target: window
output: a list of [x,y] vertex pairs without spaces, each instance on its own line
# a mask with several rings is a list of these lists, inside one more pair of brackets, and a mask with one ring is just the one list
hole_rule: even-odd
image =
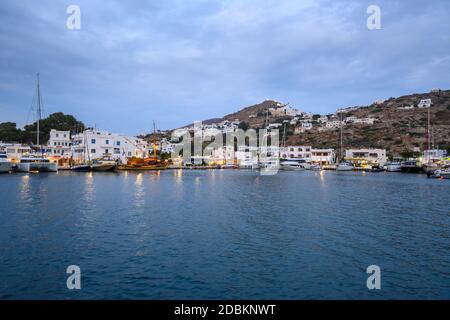
[[105,144],[109,145],[109,140],[107,140],[106,139]]
[[105,154],[109,154],[109,149],[105,149],[105,153],[104,151]]
[[64,134],[64,138],[68,137],[66,136],[68,135]]
[[54,142],[54,146],[58,145],[56,144],[58,143]]
[[304,150],[302,148],[298,148],[298,151],[301,152]]
[[60,137],[59,136],[59,134],[56,134],[56,138]]
[[96,149],[91,149],[91,153],[94,154],[96,153]]
[[118,146],[120,146],[120,141],[117,141],[116,144]]
[[94,144],[96,143],[96,139],[91,139],[91,143]]
[[131,157],[132,155],[132,153],[130,152],[128,152],[128,156]]
[[116,154],[120,154],[120,149],[118,148],[114,148],[114,153]]

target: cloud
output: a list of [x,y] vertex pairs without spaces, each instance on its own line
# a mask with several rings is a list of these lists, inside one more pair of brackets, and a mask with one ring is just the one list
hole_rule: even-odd
[[88,124],[123,133],[136,133],[150,129],[153,118],[161,128],[177,127],[196,120],[221,116],[266,98],[281,100],[316,113],[329,113],[342,106],[365,104],[378,98],[429,90],[434,87],[449,88],[450,82],[448,77],[450,40],[448,35],[450,6],[447,1],[378,1],[382,11],[382,30],[369,31],[366,27],[368,1],[271,0],[249,1],[228,0],[212,1],[200,0],[136,1],[76,1],[82,12],[82,30],[72,32],[66,28],[66,7],[73,2],[29,1],[0,3],[0,68],[0,121],[12,120],[22,124],[26,119],[34,88],[35,72],[41,71],[46,112],[62,111],[76,115]]

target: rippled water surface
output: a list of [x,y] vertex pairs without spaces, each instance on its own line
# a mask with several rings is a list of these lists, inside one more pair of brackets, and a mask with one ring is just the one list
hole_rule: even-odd
[[[450,298],[450,181],[430,180],[423,176],[381,173],[297,172],[281,172],[274,176],[260,176],[256,171],[164,171],[166,172],[96,174],[63,172],[55,174],[0,176],[0,299],[83,299],[87,298],[116,299],[356,299],[390,298],[417,299]],[[69,291],[66,286],[66,268],[70,265],[80,265],[82,277],[82,291]],[[366,288],[366,268],[373,264],[381,266],[382,290],[374,292]]]

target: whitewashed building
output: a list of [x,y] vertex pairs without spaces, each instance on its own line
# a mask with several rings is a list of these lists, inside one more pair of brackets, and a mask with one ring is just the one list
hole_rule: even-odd
[[72,147],[73,157],[75,161],[82,161],[85,159],[94,159],[101,158],[106,156],[126,163],[126,158],[133,157],[138,157],[143,158],[149,156],[149,147],[146,141],[142,139],[130,136],[123,136],[100,130],[89,129],[84,132],[73,136],[72,139]]
[[307,160],[307,161],[311,159],[311,153],[312,147],[310,146],[288,146],[286,147],[280,147],[280,158],[285,159],[303,159]]
[[384,166],[387,161],[386,154],[386,149],[349,149],[345,151],[346,159],[352,162],[358,166],[369,165],[373,165]]
[[332,120],[327,122],[326,121],[325,127],[331,129],[335,128],[339,128],[344,125],[346,124],[342,121],[338,120]]
[[49,156],[70,157],[71,155],[71,144],[72,146],[70,131],[62,131],[51,129],[49,139],[47,145],[47,149],[46,151]]
[[334,163],[336,157],[334,149],[312,149],[311,152],[311,162],[315,164],[324,165],[329,165]]
[[420,101],[418,105],[418,108],[430,108],[432,105],[432,100],[430,99],[424,99],[420,100]]

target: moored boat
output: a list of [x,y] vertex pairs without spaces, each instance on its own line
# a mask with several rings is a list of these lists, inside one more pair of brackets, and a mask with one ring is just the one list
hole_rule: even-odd
[[408,160],[410,161],[406,161],[402,162],[401,167],[401,172],[404,173],[423,173],[423,167],[417,163],[419,162],[415,160]]
[[118,170],[134,171],[146,171],[159,170],[163,170],[167,169],[167,164],[162,162],[158,159],[153,157],[145,158],[132,157],[132,158],[127,159],[127,164],[120,165],[118,166]]
[[304,165],[296,161],[284,161],[280,162],[280,169],[286,171],[303,171],[306,169]]
[[447,169],[439,169],[434,172],[434,173],[430,176],[434,178],[445,179],[450,179],[450,168],[445,168]]
[[394,162],[388,162],[385,166],[385,170],[388,172],[399,172],[403,171],[401,169],[402,163],[400,162],[396,162],[392,161]]
[[57,163],[53,162],[50,162],[50,160],[46,158],[42,157],[22,157],[17,165],[16,170],[18,172],[58,172]]
[[108,157],[104,157],[102,158],[93,160],[91,166],[92,171],[104,172],[108,172],[115,171],[117,167],[117,162],[114,160]]
[[8,158],[7,157],[6,153],[0,153],[0,173],[7,173],[11,170],[12,166],[12,165]]
[[344,161],[344,162],[339,163],[337,167],[336,166],[336,171],[353,171],[354,169],[354,165],[352,163]]

